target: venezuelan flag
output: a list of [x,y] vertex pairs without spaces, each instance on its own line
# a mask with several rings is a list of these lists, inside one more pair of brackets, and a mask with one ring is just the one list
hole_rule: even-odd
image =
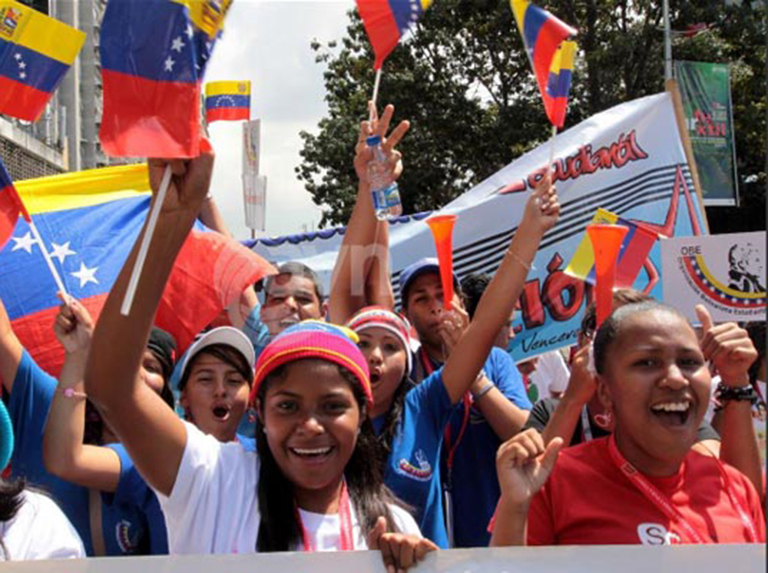
[[[561,21],[550,13],[532,4],[527,0],[510,0],[512,9],[539,87],[550,122],[560,128],[564,119],[565,111],[575,48],[575,44],[561,48],[561,44],[570,36],[576,35],[577,31]],[[551,72],[554,72],[553,89],[552,93],[566,95],[547,95]],[[561,70],[568,70],[567,74],[563,73],[562,83],[560,80]],[[562,106],[562,117],[556,113]]]
[[109,0],[102,24],[100,50],[103,70],[104,108],[100,137],[105,152],[113,156],[144,157],[194,157],[199,155],[200,124],[199,109],[201,81],[216,40],[221,34],[224,18],[232,0]]
[[572,41],[564,41],[560,45],[553,59],[548,78],[547,85],[543,98],[546,112],[551,123],[559,128],[563,127],[566,113],[577,44]]
[[13,0],[0,0],[0,113],[30,121],[37,121],[49,100],[78,54],[85,39],[84,33]]
[[400,39],[431,5],[432,0],[356,0],[357,7],[373,49],[375,56],[374,69],[379,70],[382,66],[384,61],[396,46]]
[[220,120],[250,120],[251,81],[220,81],[207,83],[205,89],[206,98],[205,103],[207,123]]
[[[72,173],[18,182],[17,188],[35,222],[68,291],[88,308],[94,318],[98,317],[105,300],[143,226],[149,209],[151,196],[146,165],[130,165]],[[199,331],[206,326],[248,286],[274,270],[267,262],[237,242],[218,233],[207,232],[200,224],[189,236],[178,257],[161,302],[155,322],[176,337],[181,353]],[[41,367],[52,373],[58,373],[63,360],[63,351],[51,331],[59,302],[55,296],[56,286],[25,221],[19,220],[10,241],[0,253],[0,294],[17,335]]]
[[[635,281],[659,235],[641,224],[629,221],[607,210],[600,208],[593,217],[592,224],[608,224],[621,225],[628,228],[628,232],[623,241],[619,254],[616,272],[615,288],[631,288]],[[589,237],[585,234],[565,271],[568,275],[594,285],[595,281],[594,254]]]

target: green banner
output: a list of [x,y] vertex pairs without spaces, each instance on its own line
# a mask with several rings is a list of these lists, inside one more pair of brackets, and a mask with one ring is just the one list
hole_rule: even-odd
[[738,191],[733,134],[732,107],[729,77],[729,69],[727,64],[679,61],[675,63],[675,74],[681,94],[687,125],[700,178],[705,205],[738,205]]

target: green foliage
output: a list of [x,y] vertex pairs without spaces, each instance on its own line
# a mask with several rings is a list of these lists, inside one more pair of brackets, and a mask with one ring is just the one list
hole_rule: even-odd
[[[436,0],[409,36],[385,61],[378,103],[394,103],[397,121],[406,117],[413,125],[400,146],[405,158],[405,170],[400,183],[405,212],[411,213],[440,207],[549,137],[550,129],[508,0]],[[566,127],[616,104],[663,90],[663,43],[661,2],[622,0],[549,0],[547,8],[578,29],[579,52]],[[352,161],[360,121],[366,117],[366,103],[374,86],[373,56],[357,12],[352,9],[346,38],[328,45],[311,44],[319,64],[324,65],[328,116],[321,120],[316,133],[303,132],[302,164],[295,170],[316,203],[325,207],[321,225],[346,223],[352,208],[357,184]],[[765,186],[765,11],[755,11],[747,0],[739,7],[725,8],[707,1],[675,3],[685,5],[672,14],[674,30],[699,22],[713,23],[714,30],[675,44],[675,58],[734,62],[733,84],[739,168]]]

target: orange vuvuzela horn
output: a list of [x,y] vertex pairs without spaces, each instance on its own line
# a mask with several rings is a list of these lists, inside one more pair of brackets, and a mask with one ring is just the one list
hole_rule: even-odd
[[594,254],[596,283],[596,314],[597,326],[599,327],[612,311],[613,289],[616,277],[616,270],[618,257],[623,240],[628,231],[627,227],[619,225],[599,224],[592,224],[587,226],[586,230],[591,242]]
[[452,233],[455,222],[457,218],[456,215],[437,215],[429,218],[426,222],[430,228],[434,238],[440,270],[440,274],[443,291],[444,309],[450,310],[454,292],[453,281]]

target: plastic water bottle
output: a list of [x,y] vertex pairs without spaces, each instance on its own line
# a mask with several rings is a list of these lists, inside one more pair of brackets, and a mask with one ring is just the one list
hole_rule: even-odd
[[377,135],[366,138],[366,144],[373,149],[374,158],[368,163],[367,170],[368,177],[370,184],[375,216],[380,220],[385,220],[389,217],[396,217],[402,214],[402,206],[398,186],[391,178],[386,156],[381,147],[381,137]]

